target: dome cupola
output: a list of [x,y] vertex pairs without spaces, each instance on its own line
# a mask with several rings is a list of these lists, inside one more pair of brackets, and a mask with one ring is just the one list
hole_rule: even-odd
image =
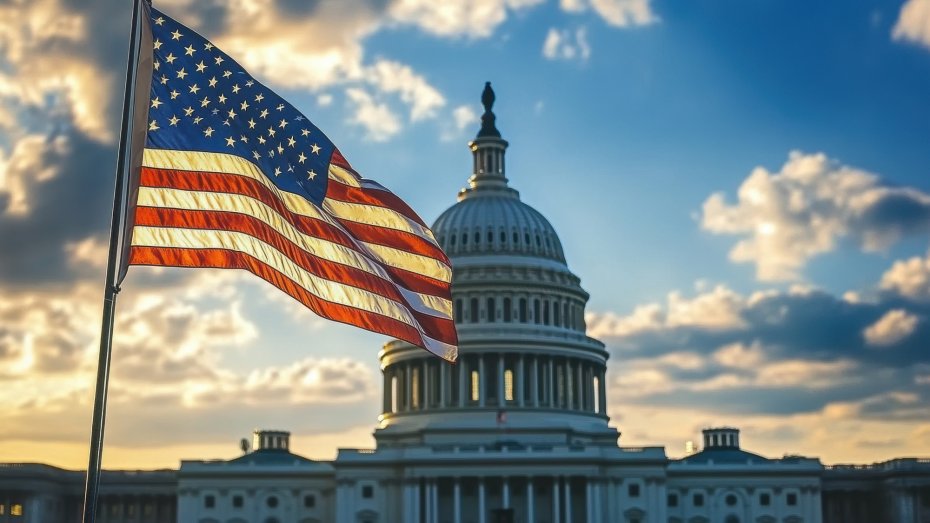
[[478,254],[509,254],[544,258],[565,264],[565,258],[559,238],[549,221],[540,213],[520,200],[519,192],[509,186],[505,166],[505,153],[509,143],[502,138],[495,124],[496,118],[491,108],[496,97],[488,81],[482,94],[483,111],[482,126],[474,140],[468,143],[473,157],[473,169],[467,186],[459,191],[457,203],[440,215],[431,228],[444,251],[451,257]]

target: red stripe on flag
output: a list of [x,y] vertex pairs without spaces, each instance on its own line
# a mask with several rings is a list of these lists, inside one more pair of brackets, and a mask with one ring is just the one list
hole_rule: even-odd
[[454,327],[451,321],[420,312],[414,309],[393,283],[359,269],[317,257],[304,250],[273,228],[254,217],[234,212],[187,210],[144,207],[139,206],[136,213],[136,224],[142,226],[164,227],[182,229],[197,229],[240,232],[261,240],[278,250],[286,257],[308,272],[325,279],[365,290],[394,301],[406,308],[430,338],[445,340],[454,335]]
[[338,149],[339,148],[334,148],[332,155],[329,162],[345,169],[355,172],[354,170],[345,158]]
[[190,249],[132,246],[130,253],[130,264],[198,268],[244,269],[260,277],[299,301],[322,317],[348,324],[401,339],[417,345],[423,345],[423,341],[418,331],[413,327],[389,317],[324,300],[310,293],[275,269],[244,253],[219,249]]
[[404,202],[400,198],[388,191],[373,189],[366,190],[361,188],[349,186],[331,178],[328,181],[326,197],[345,202],[359,204],[377,206],[391,209],[414,221],[424,227],[428,227],[416,213]]
[[[356,244],[356,239],[436,259],[449,265],[445,254],[427,241],[411,233],[351,222],[341,223],[354,237],[326,222],[291,212],[272,191],[256,180],[237,175],[207,172],[181,171],[142,167],[141,185],[149,187],[235,194],[251,197],[269,206],[304,234],[324,239],[360,252],[361,247]],[[443,296],[448,294],[448,283],[430,277],[382,264],[374,260],[398,283],[406,288],[420,293]]]
[[366,224],[343,219],[333,216],[334,220],[338,221],[347,231],[360,240],[369,243],[393,248],[431,258],[443,263],[447,266],[451,264],[443,251],[423,238],[414,234],[403,231]]

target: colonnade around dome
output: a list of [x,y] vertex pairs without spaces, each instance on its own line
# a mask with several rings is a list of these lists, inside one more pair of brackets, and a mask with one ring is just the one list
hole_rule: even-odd
[[430,358],[410,359],[391,364],[383,369],[384,381],[382,416],[447,409],[557,409],[606,417],[606,369],[602,362],[579,357],[518,352],[495,351],[487,353],[461,354],[455,366]]

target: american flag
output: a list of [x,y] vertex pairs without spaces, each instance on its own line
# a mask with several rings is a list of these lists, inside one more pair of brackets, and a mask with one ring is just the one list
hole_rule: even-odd
[[150,17],[151,41],[144,37],[144,58],[151,58],[152,74],[145,141],[134,209],[129,212],[133,227],[127,262],[132,265],[245,269],[259,276],[324,317],[408,341],[452,362],[457,357],[457,337],[452,317],[450,263],[427,226],[409,206],[378,183],[359,176],[332,142],[297,109],[252,77],[230,57],[205,38],[153,8]]

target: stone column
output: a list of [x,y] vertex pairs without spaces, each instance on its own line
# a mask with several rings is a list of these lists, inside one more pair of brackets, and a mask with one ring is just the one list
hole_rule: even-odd
[[405,384],[406,410],[413,410],[412,391],[413,390],[412,383],[412,363],[408,362],[405,366],[405,378],[404,380]]
[[561,480],[561,478],[557,476],[553,477],[552,490],[553,515],[552,522],[555,523],[561,523],[560,491],[559,485]]
[[506,404],[505,393],[505,381],[504,377],[505,369],[505,355],[501,352],[498,356],[497,369],[498,393],[498,405],[503,408]]
[[557,388],[554,381],[554,360],[550,355],[548,365],[548,380],[547,387],[546,396],[548,400],[547,403],[549,407],[556,407],[555,394]]
[[428,359],[424,359],[422,365],[421,372],[422,376],[421,385],[421,391],[422,401],[420,405],[420,410],[428,409],[430,405],[430,386],[431,386],[428,369],[429,370]]
[[502,486],[502,508],[510,508],[510,491],[508,477],[505,476],[501,478]]
[[36,522],[36,523],[47,520],[42,510],[43,501],[39,495],[34,495],[23,500],[23,508],[26,522]]
[[594,522],[595,520],[593,516],[594,512],[593,503],[594,499],[593,490],[592,478],[585,478],[585,498],[586,518],[588,522]]
[[516,381],[514,389],[515,393],[515,398],[519,407],[523,407],[525,402],[524,398],[525,384],[525,374],[524,370],[525,364],[525,359],[523,354],[520,354],[518,362]]
[[[651,509],[650,512],[652,516],[658,518],[659,514],[658,489],[658,486],[655,479],[646,478],[646,492],[649,505]],[[709,495],[708,498],[704,503],[713,507],[712,498],[711,500]]]
[[538,407],[540,403],[539,399],[540,393],[538,379],[539,374],[538,371],[538,363],[539,357],[535,355],[531,356],[532,365],[532,372],[530,380],[531,401],[532,407]]
[[486,510],[485,487],[484,477],[479,477],[478,480],[479,484],[478,495],[478,523],[486,523]]
[[579,361],[576,368],[577,382],[576,386],[577,394],[577,410],[586,410],[584,398],[585,398],[585,391],[588,385],[585,381],[584,376],[584,362]]
[[478,387],[479,407],[485,407],[485,381],[487,378],[485,371],[484,359],[482,354],[478,354],[478,376],[479,378],[478,383]]
[[533,476],[527,477],[526,492],[527,507],[526,512],[527,515],[526,520],[529,523],[535,522],[535,514],[534,491]]
[[441,360],[440,364],[439,387],[440,394],[439,403],[439,408],[444,408],[448,407],[449,400],[450,374],[450,364]]
[[565,477],[564,494],[564,500],[566,519],[567,522],[572,522],[572,515],[571,492],[571,477]]
[[461,523],[461,478],[457,477],[452,478],[454,482],[453,491],[453,523]]
[[431,478],[424,478],[421,488],[423,503],[424,521],[427,523],[432,523],[434,520],[433,508],[431,496]]
[[467,385],[466,362],[466,357],[462,356],[457,366],[457,371],[459,375],[458,385],[459,391],[458,401],[459,407],[464,407],[466,400],[466,392],[468,389]]
[[419,521],[418,510],[418,501],[417,497],[418,491],[418,486],[413,478],[406,478],[404,485],[404,496],[403,519],[406,521],[417,522]]
[[606,499],[606,505],[601,509],[602,515],[606,520],[611,521],[615,516],[616,511],[615,508],[615,497],[617,496],[611,494],[614,490],[614,479],[610,478],[607,478],[602,488],[603,495],[601,499]]
[[344,480],[338,480],[336,488],[336,499],[335,506],[336,516],[335,521],[338,523],[342,523],[348,521],[348,514],[346,514],[346,507],[348,495],[346,486],[347,482]]
[[387,367],[383,372],[383,407],[382,412],[386,414],[391,412],[391,372]]
[[[562,360],[560,365],[562,370],[561,372],[563,379],[562,397],[559,397],[557,403],[559,407],[570,408],[571,400],[573,395],[571,391],[572,381],[570,364],[569,360],[566,358]],[[558,375],[558,368],[557,370],[557,377]]]
[[897,521],[904,523],[911,523],[915,521],[914,506],[914,497],[909,489],[905,488],[899,488],[894,490],[894,497],[897,508],[898,516]]

